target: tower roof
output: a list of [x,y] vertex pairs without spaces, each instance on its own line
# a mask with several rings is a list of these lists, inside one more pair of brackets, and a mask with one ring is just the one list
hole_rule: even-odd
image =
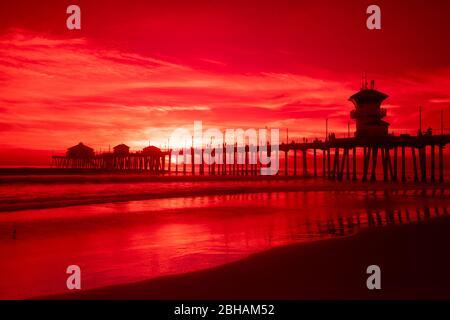
[[129,152],[130,147],[122,143],[118,145],[113,148],[113,152],[116,154],[128,154]]
[[94,151],[94,149],[90,147],[87,146],[81,142],[80,143],[76,145],[69,148],[68,149],[69,151],[76,150],[81,150]]
[[68,148],[66,153],[68,157],[75,158],[86,158],[93,157],[94,155],[94,149],[85,145],[84,144],[80,142],[79,144],[72,147]]
[[161,154],[161,150],[158,148],[154,146],[149,146],[143,149],[143,154],[152,155],[157,155]]
[[117,149],[129,149],[129,146],[126,145],[122,143],[122,144],[117,145],[113,148],[114,150]]
[[349,100],[356,104],[375,103],[380,103],[385,100],[388,96],[388,95],[374,89],[363,89],[361,90],[350,97]]

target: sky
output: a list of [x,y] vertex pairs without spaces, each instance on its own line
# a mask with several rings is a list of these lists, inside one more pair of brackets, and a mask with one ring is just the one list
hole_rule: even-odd
[[[0,148],[0,164],[22,161],[27,151],[59,152],[81,141],[98,150],[106,150],[120,143],[127,143],[134,151],[151,144],[164,147],[172,131],[180,127],[191,129],[195,120],[202,120],[204,128],[279,128],[282,138],[287,127],[290,139],[324,137],[325,119],[329,117],[329,129],[344,137],[349,122],[353,132],[354,124],[348,116],[352,106],[347,98],[359,90],[363,72],[376,81],[376,88],[389,95],[384,105],[388,110],[387,121],[391,123],[390,131],[396,133],[416,133],[419,123],[419,105],[423,105],[423,126],[439,132],[441,110],[444,110],[445,129],[450,128],[450,7],[450,1],[365,1],[361,0],[331,1],[320,0],[170,1],[29,1],[1,1],[0,8]],[[81,9],[81,30],[68,30],[66,26],[66,7],[76,3]],[[366,26],[366,7],[376,3],[381,9],[381,30],[368,30]]]

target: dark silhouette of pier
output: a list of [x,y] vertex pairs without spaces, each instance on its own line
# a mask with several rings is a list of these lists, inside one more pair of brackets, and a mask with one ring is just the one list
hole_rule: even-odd
[[[294,176],[297,172],[297,151],[302,152],[303,164],[303,175],[308,176],[306,156],[309,150],[313,150],[313,175],[317,178],[317,150],[321,150],[323,154],[322,159],[322,175],[331,179],[343,180],[345,175],[346,180],[357,180],[357,153],[362,151],[363,166],[362,181],[377,181],[377,170],[378,156],[381,160],[384,181],[399,181],[398,167],[399,151],[401,164],[401,181],[406,183],[406,152],[410,152],[414,177],[414,182],[436,181],[436,163],[438,163],[438,180],[443,183],[444,177],[444,158],[443,149],[450,140],[450,135],[443,135],[443,127],[441,135],[433,135],[431,129],[422,132],[421,124],[417,136],[403,135],[395,136],[388,133],[389,123],[383,120],[387,113],[386,109],[381,107],[382,102],[389,96],[375,89],[375,83],[373,79],[369,88],[366,78],[363,78],[361,89],[349,98],[355,107],[350,113],[351,118],[356,120],[356,128],[355,137],[351,138],[336,139],[334,134],[326,135],[325,142],[317,141],[310,143],[293,143],[280,146],[280,150],[285,151],[285,175],[288,175],[288,154],[291,150],[294,154]],[[430,154],[430,171],[427,175],[427,154]],[[438,149],[438,161],[436,161],[436,149]]]
[[[325,141],[317,141],[310,143],[293,143],[280,145],[280,151],[285,152],[285,175],[289,175],[288,164],[289,153],[294,153],[293,176],[298,174],[296,157],[299,151],[302,155],[302,176],[309,176],[307,156],[309,151],[313,151],[313,176],[318,177],[317,152],[322,151],[322,157],[321,173],[323,177],[336,180],[358,180],[357,166],[358,152],[362,151],[363,171],[361,181],[377,181],[377,166],[380,156],[384,181],[399,181],[406,182],[407,152],[411,154],[410,159],[415,182],[444,181],[444,146],[450,142],[450,135],[429,135],[413,136],[403,135],[401,136],[388,136],[380,138],[352,138],[332,139]],[[427,157],[430,162],[430,169],[427,173]]]
[[153,146],[146,147],[142,151],[133,153],[129,152],[129,147],[123,144],[114,147],[113,152],[108,152],[95,154],[93,149],[81,143],[68,149],[65,156],[52,156],[52,167],[60,168],[85,169],[114,170],[126,170],[147,171],[153,173],[163,173],[165,170],[165,160],[170,151],[162,151],[158,148]]
[[[348,180],[377,181],[377,177],[377,165],[381,161],[382,180],[407,182],[407,167],[412,169],[415,182],[444,182],[444,148],[450,141],[450,135],[446,134],[435,135],[430,129],[423,133],[420,127],[417,136],[402,134],[398,136],[388,133],[389,123],[383,120],[387,112],[381,105],[388,96],[374,88],[374,82],[369,86],[364,78],[361,89],[348,99],[356,106],[349,114],[356,122],[356,130],[354,137],[336,138],[334,134],[327,131],[325,140],[306,141],[302,142],[281,143],[275,148],[268,143],[264,148],[250,144],[231,147],[224,144],[215,149],[209,154],[204,147],[198,148],[193,147],[174,152],[171,148],[164,151],[154,146],[149,146],[138,152],[131,153],[128,146],[122,144],[114,147],[114,151],[95,154],[93,149],[81,143],[76,146],[69,148],[65,156],[53,156],[52,166],[59,168],[82,168],[108,170],[127,170],[146,171],[157,174],[210,175],[255,176],[260,174],[261,169],[272,164],[262,165],[257,156],[265,151],[269,158],[273,152],[284,153],[284,171],[278,171],[277,175],[312,177],[322,177],[339,181]],[[205,157],[214,156],[219,150],[222,155],[217,163],[205,164]],[[312,172],[308,171],[308,159],[312,155]],[[358,161],[362,161],[362,173],[358,172]],[[293,160],[291,172],[289,159]],[[298,168],[300,155],[301,172]],[[322,164],[317,163],[320,156]],[[279,154],[274,158],[279,159]]]
[[[379,178],[377,168],[381,160],[382,173],[384,181],[399,181],[406,182],[406,167],[412,168],[415,182],[427,182],[444,181],[444,148],[450,141],[450,135],[431,135],[411,136],[404,135],[379,138],[332,138],[325,141],[316,140],[312,142],[298,143],[283,143],[278,146],[279,151],[271,151],[272,145],[267,146],[269,157],[272,152],[284,152],[284,172],[279,170],[278,175],[291,176],[316,177],[320,176],[334,180],[350,180],[375,181]],[[235,146],[233,152],[234,161],[227,163],[225,155],[223,163],[206,164],[205,161],[195,165],[190,165],[188,171],[186,158],[192,161],[198,153],[204,160],[205,154],[205,149],[190,148],[190,152],[185,155],[181,150],[172,162],[172,150],[162,151],[155,147],[153,152],[140,152],[123,154],[109,153],[94,154],[81,156],[68,154],[64,156],[53,156],[52,166],[59,168],[77,168],[111,170],[125,170],[146,171],[159,174],[166,173],[172,174],[254,176],[258,174],[263,166],[260,162],[251,163],[250,158],[256,159],[260,147],[248,145],[244,147]],[[358,173],[357,162],[362,160],[362,174]],[[312,156],[312,172],[308,171],[309,156]],[[245,160],[239,164],[236,160],[239,154],[243,155]],[[224,156],[227,151],[224,144],[223,151]],[[427,172],[427,161],[431,162]],[[322,163],[318,162],[320,152]],[[179,157],[184,159],[180,164]],[[289,165],[294,166],[291,172]],[[357,155],[362,153],[362,157]],[[293,162],[288,161],[293,158]]]

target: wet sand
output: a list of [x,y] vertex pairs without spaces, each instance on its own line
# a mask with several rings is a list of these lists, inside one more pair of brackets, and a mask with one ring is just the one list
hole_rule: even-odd
[[[419,183],[395,183],[375,182],[365,183],[358,181],[349,181],[341,182],[318,178],[303,179],[298,177],[205,177],[201,179],[192,180],[192,177],[159,177],[157,182],[141,181],[137,182],[133,180],[133,176],[129,177],[123,176],[124,180],[120,182],[108,180],[118,176],[88,176],[86,182],[78,182],[74,181],[54,183],[48,183],[41,176],[37,182],[5,183],[0,183],[0,212],[65,207],[79,205],[97,204],[156,199],[218,195],[224,195],[265,192],[284,192],[351,191],[374,192],[378,191],[401,192],[408,192],[421,195],[432,194],[445,194],[450,188],[450,184],[446,183],[439,184]],[[97,178],[101,180],[96,181],[88,180]],[[56,176],[59,180],[62,177]]]
[[[201,179],[181,176],[113,175],[105,173],[97,175],[76,174],[67,182],[58,182],[65,177],[57,174],[48,181],[46,176],[33,175],[0,185],[0,248],[11,259],[0,261],[2,275],[13,274],[2,282],[3,296],[24,298],[65,293],[65,266],[75,263],[83,266],[86,292],[76,293],[82,298],[140,299],[221,298],[327,299],[332,298],[377,298],[381,293],[365,292],[365,268],[370,264],[379,264],[383,271],[383,293],[379,298],[449,297],[443,288],[450,287],[446,274],[450,263],[444,259],[448,244],[448,184],[439,184],[338,182],[319,178],[302,179],[298,177],[205,177]],[[348,232],[353,233],[368,226],[374,227],[355,236],[343,237]],[[417,292],[408,286],[408,278],[418,282]],[[306,241],[314,242],[273,249],[269,248]],[[384,229],[380,225],[406,223],[414,223],[409,226],[389,226]],[[16,239],[11,239],[12,230],[17,230]],[[330,237],[339,237],[333,240],[316,240]],[[30,177],[36,181],[24,181]]]
[[[256,254],[236,262],[206,270],[179,275],[166,276],[151,280],[131,284],[108,287],[49,297],[53,299],[450,299],[450,258],[448,251],[450,244],[450,217],[443,216],[438,218],[404,225],[394,225],[364,230],[352,236],[279,247],[265,252]],[[381,267],[381,290],[367,290],[366,285],[366,267],[375,263]]]

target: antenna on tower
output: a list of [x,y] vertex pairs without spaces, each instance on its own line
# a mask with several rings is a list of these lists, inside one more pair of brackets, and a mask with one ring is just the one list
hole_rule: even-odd
[[367,81],[367,77],[366,72],[363,72],[362,77],[361,90],[363,90],[367,89],[368,85]]

